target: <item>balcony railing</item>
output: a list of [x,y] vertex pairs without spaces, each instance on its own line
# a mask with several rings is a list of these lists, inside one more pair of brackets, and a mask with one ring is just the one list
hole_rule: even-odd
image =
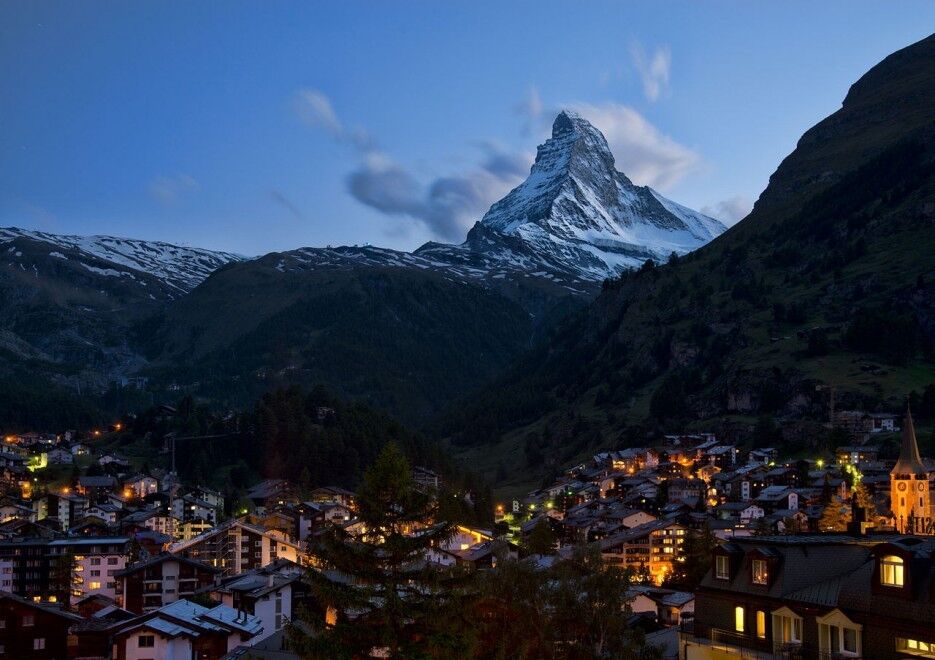
[[716,647],[721,652],[734,655],[746,660],[861,660],[861,657],[823,650],[807,644],[788,642],[771,642],[748,634],[706,626],[692,620],[682,621],[679,627],[681,640],[702,645]]

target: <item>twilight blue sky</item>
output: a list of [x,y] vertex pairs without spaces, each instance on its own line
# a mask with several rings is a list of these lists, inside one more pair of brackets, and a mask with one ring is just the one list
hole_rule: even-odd
[[622,170],[638,183],[653,185],[674,200],[733,221],[747,209],[804,130],[838,108],[850,84],[885,55],[926,36],[935,24],[935,2],[917,2],[671,2],[352,2],[50,2],[8,0],[0,5],[0,224],[71,233],[109,233],[256,254],[308,245],[370,243],[410,249],[433,237],[458,242],[489,205],[521,180],[557,109],[574,106],[605,132]]

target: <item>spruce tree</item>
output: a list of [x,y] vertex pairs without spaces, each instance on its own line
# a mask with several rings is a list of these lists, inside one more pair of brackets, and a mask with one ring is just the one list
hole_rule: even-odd
[[311,551],[320,566],[309,574],[322,609],[335,616],[313,618],[308,622],[314,630],[314,635],[294,638],[299,651],[310,657],[332,658],[365,657],[378,653],[391,658],[462,656],[469,645],[468,636],[460,625],[460,600],[464,595],[461,573],[426,561],[427,553],[451,534],[450,524],[435,520],[436,504],[433,498],[415,489],[409,464],[397,445],[389,443],[366,473],[357,494],[358,514],[363,529],[354,532],[337,525],[332,526],[311,542]]

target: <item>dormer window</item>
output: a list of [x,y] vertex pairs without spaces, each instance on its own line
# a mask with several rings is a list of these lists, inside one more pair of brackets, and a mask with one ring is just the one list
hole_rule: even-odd
[[886,555],[881,558],[880,563],[880,580],[882,585],[893,587],[904,587],[904,559],[895,555]]
[[752,559],[752,583],[759,585],[764,585],[768,584],[768,562],[764,559]]
[[730,558],[725,555],[716,555],[716,578],[722,580],[730,580]]

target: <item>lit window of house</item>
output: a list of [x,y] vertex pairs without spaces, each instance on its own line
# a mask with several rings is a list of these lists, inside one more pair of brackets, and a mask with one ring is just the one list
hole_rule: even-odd
[[783,607],[773,612],[773,638],[777,643],[794,645],[802,643],[802,639],[803,619],[797,615],[787,607]]
[[887,586],[900,587],[904,586],[904,560],[898,556],[892,555],[886,555],[880,561],[880,576],[881,584]]
[[766,615],[764,611],[756,611],[756,634],[758,638],[762,639],[766,639]]
[[861,626],[852,622],[839,610],[834,610],[826,616],[817,619],[819,626],[819,644],[821,652],[843,657],[861,657]]
[[735,609],[735,631],[740,633],[744,632],[744,623],[745,615],[744,608],[738,605]]
[[766,585],[768,582],[768,572],[767,561],[762,559],[754,559],[752,562],[752,583],[760,585]]
[[935,641],[930,641],[926,642],[921,640],[902,638],[897,638],[896,643],[896,650],[903,653],[922,657],[935,658]]
[[718,555],[716,558],[716,579],[728,580],[730,576],[730,568],[729,557],[722,555]]

